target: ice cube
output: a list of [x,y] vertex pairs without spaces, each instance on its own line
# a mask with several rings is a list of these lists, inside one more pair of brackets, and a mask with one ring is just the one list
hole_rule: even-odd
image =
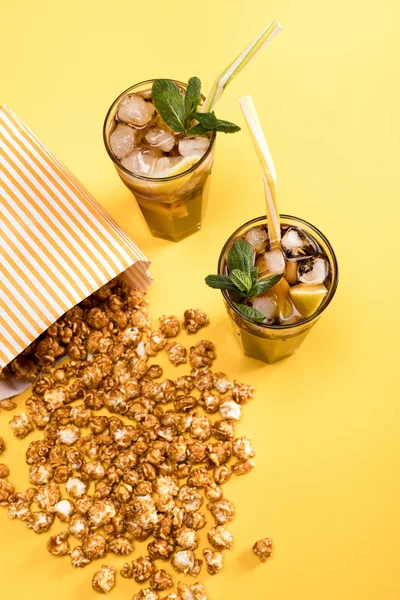
[[255,265],[259,270],[258,274],[261,279],[267,276],[272,275],[284,273],[285,267],[285,262],[283,254],[279,247],[275,249],[265,252],[259,256],[256,260]]
[[131,127],[125,125],[121,126],[120,124],[113,132],[110,137],[110,146],[112,151],[116,158],[121,159],[125,157],[133,149],[135,141],[135,130]]
[[180,154],[185,157],[190,156],[196,156],[200,157],[204,155],[209,146],[210,141],[207,137],[197,136],[191,136],[180,139],[178,148]]
[[146,132],[145,137],[145,141],[152,146],[161,148],[165,152],[170,152],[173,148],[175,144],[175,137],[173,132],[158,128],[152,127]]
[[298,259],[310,256],[316,253],[316,249],[315,244],[311,238],[306,233],[299,229],[292,227],[290,227],[283,236],[281,240],[281,244],[287,259]]
[[244,239],[251,245],[256,253],[260,253],[265,251],[268,244],[268,236],[266,231],[264,227],[252,227],[246,234]]
[[321,256],[312,257],[301,260],[298,264],[298,278],[301,283],[317,285],[324,282],[329,272],[329,267],[327,259]]
[[279,311],[279,308],[276,294],[268,292],[264,293],[252,299],[251,304],[253,308],[263,313],[267,321],[274,321],[278,315]]
[[134,148],[131,154],[122,159],[120,164],[133,173],[146,177],[152,177],[154,171],[157,167],[158,160],[164,156],[162,151],[158,148]]
[[147,125],[154,115],[155,109],[151,102],[146,102],[142,96],[135,94],[129,94],[123,98],[118,107],[118,119],[126,123],[130,123],[138,127],[143,127]]

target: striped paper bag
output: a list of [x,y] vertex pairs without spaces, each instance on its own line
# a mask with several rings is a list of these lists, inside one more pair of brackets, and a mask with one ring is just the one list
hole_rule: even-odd
[[[133,242],[66,168],[16,115],[3,105],[0,109],[0,371],[64,313],[121,273],[132,287],[146,289],[151,281],[147,273],[150,263]],[[30,383],[11,381],[0,381],[0,399],[19,393]]]

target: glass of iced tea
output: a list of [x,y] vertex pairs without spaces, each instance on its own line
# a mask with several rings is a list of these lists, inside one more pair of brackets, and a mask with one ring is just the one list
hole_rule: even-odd
[[[113,103],[108,112],[105,120],[103,134],[105,146],[118,174],[124,183],[134,195],[153,236],[173,241],[178,241],[200,229],[214,156],[216,132],[212,131],[203,135],[192,135],[175,131],[168,126],[156,109],[152,101],[152,86],[155,80],[149,80],[137,84],[124,91]],[[178,81],[174,81],[184,97],[188,85]]]
[[258,217],[246,223],[234,232],[223,247],[218,264],[218,275],[229,275],[227,258],[232,247],[236,240],[241,239],[251,245],[253,253],[253,264],[258,270],[259,281],[278,274],[284,274],[276,285],[254,297],[244,299],[245,306],[256,310],[263,320],[255,320],[243,314],[228,289],[221,290],[226,309],[231,320],[236,334],[245,355],[269,363],[273,363],[291,355],[297,350],[311,329],[330,303],[336,291],[338,283],[338,264],[333,248],[325,236],[314,226],[300,218],[287,215],[280,215],[281,237],[280,249],[269,246],[268,223],[266,217]]

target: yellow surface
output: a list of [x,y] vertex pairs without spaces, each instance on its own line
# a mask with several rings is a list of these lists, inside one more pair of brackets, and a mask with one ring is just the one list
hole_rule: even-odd
[[[250,435],[257,451],[257,469],[245,478],[237,478],[226,486],[226,493],[237,505],[237,517],[231,527],[236,539],[234,550],[226,553],[225,568],[218,578],[203,576],[212,600],[266,598],[277,600],[396,600],[400,597],[399,562],[399,376],[398,353],[400,285],[398,271],[400,207],[399,197],[399,4],[395,1],[338,0],[334,2],[281,0],[242,2],[205,0],[196,6],[182,0],[172,2],[98,1],[3,0],[1,7],[0,101],[7,103],[55,151],[152,259],[154,282],[150,293],[153,316],[168,312],[181,314],[185,308],[200,305],[212,316],[207,335],[220,349],[216,367],[257,387],[257,398],[245,408],[239,431]],[[146,78],[200,76],[207,90],[217,73],[274,17],[282,22],[285,30],[238,76],[220,102],[217,114],[240,124],[244,130],[235,136],[219,136],[208,211],[202,232],[176,245],[151,238],[132,198],[117,177],[102,144],[102,122],[108,106],[123,89]],[[236,98],[249,92],[253,96],[271,148],[279,177],[281,210],[310,220],[326,234],[336,248],[341,270],[337,297],[296,356],[270,367],[243,357],[234,342],[219,293],[204,287],[203,276],[215,271],[219,248],[234,228],[263,211],[263,182]],[[51,558],[44,547],[47,536],[36,536],[21,523],[8,520],[5,511],[0,509],[0,599],[5,600],[95,599],[89,583],[96,566],[72,571],[68,560]],[[20,488],[26,485],[25,443],[11,440],[7,413],[0,413],[0,432],[10,446],[3,458],[12,468],[11,480]],[[276,546],[275,558],[262,566],[249,550],[256,539],[270,535]],[[110,598],[130,599],[136,585],[121,579]],[[121,564],[112,557],[105,562]]]

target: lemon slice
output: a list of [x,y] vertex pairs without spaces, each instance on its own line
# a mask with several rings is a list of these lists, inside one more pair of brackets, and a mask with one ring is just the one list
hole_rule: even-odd
[[155,179],[160,178],[168,177],[172,177],[182,173],[188,170],[193,166],[200,160],[201,156],[190,156],[184,158],[177,163],[173,166],[162,171],[157,172],[155,176],[154,175]]
[[293,302],[303,317],[308,317],[315,313],[318,308],[319,307],[328,291],[326,287],[322,284],[315,285],[299,284],[291,287],[289,293]]

